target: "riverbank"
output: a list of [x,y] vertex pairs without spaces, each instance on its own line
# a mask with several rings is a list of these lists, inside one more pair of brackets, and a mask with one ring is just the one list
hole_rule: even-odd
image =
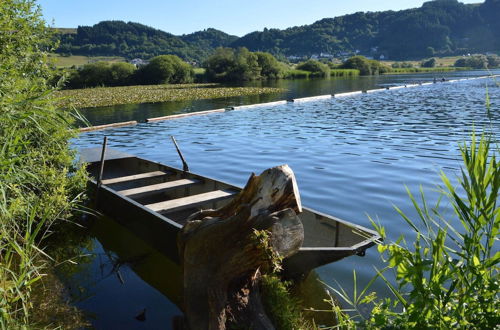
[[66,108],[70,107],[81,108],[87,108],[125,104],[154,103],[172,101],[183,101],[220,98],[243,96],[279,93],[286,91],[280,88],[260,87],[222,87],[217,84],[177,84],[175,85],[144,85],[117,87],[103,87],[83,89],[64,90],[56,92],[59,108]]

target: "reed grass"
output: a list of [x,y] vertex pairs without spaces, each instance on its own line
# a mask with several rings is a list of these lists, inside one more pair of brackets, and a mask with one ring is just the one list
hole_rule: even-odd
[[360,75],[360,71],[356,69],[332,69],[330,75],[332,77],[356,77]]
[[74,155],[69,149],[69,140],[75,133],[69,129],[73,118],[69,112],[56,110],[48,81],[53,75],[45,49],[50,48],[50,38],[45,24],[33,1],[23,0],[5,0],[0,2],[0,31],[13,31],[17,33],[0,33],[0,44],[10,47],[0,47],[0,154],[0,329],[29,328],[33,323],[30,317],[33,306],[30,299],[34,284],[41,279],[48,256],[44,253],[42,242],[59,220],[68,219],[84,189],[85,175],[82,169],[76,168],[73,162]]

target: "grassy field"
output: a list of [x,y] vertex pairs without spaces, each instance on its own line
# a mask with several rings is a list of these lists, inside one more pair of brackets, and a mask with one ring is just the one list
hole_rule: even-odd
[[58,54],[51,54],[50,57],[54,60],[57,67],[62,67],[81,66],[88,63],[100,61],[111,62],[125,62],[125,58],[116,56],[112,57],[101,56],[95,57],[81,56],[77,55],[69,56],[62,56]]
[[153,102],[180,101],[202,99],[222,98],[249,95],[267,94],[284,92],[284,89],[274,88],[240,87],[226,88],[228,87],[220,87],[215,84],[182,84],[177,85],[150,85],[115,87],[104,87],[84,89],[64,90],[58,91],[56,96],[59,98],[58,107],[65,108],[72,106],[76,108],[83,108],[115,105],[122,104],[155,103]]

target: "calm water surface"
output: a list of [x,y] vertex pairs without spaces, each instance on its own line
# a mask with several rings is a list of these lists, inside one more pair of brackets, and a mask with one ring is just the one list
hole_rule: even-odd
[[[446,83],[333,99],[255,108],[132,126],[82,134],[74,143],[77,148],[98,146],[107,134],[109,146],[177,167],[182,166],[169,139],[170,134],[175,136],[193,172],[199,173],[242,186],[251,172],[259,173],[266,168],[285,163],[289,164],[295,172],[304,205],[364,226],[371,227],[367,215],[378,219],[386,228],[390,239],[411,234],[407,226],[394,210],[393,204],[414,217],[405,189],[405,185],[416,194],[422,185],[430,201],[436,201],[435,184],[439,182],[439,171],[443,170],[453,178],[457,173],[460,165],[459,143],[468,140],[474,124],[477,131],[488,130],[497,135],[500,130],[500,88],[491,78],[453,83]],[[116,274],[109,278],[114,282],[93,287],[90,283],[81,284],[93,293],[91,301],[83,299],[78,305],[96,314],[96,327],[105,328],[108,313],[114,313],[113,320],[118,318],[116,311],[121,308],[128,311],[122,314],[122,328],[160,328],[160,324],[168,329],[173,315],[180,313],[175,304],[175,294],[159,288],[169,285],[144,280],[152,275],[136,275],[133,263],[123,263],[123,269],[128,279],[125,286]],[[380,266],[377,250],[371,248],[365,257],[352,257],[320,268],[316,272],[325,283],[334,284],[336,279],[349,289],[351,285],[352,269],[356,270],[362,284],[373,276],[373,266]],[[111,238],[102,230],[98,231],[95,254],[109,253],[119,259],[120,249],[107,241],[130,241],[117,228]],[[425,79],[419,76],[374,77],[376,86]],[[164,316],[141,322],[133,317],[143,308],[150,309]],[[166,270],[174,274],[166,263],[157,262],[157,271]],[[319,94],[326,94],[325,85],[337,83],[329,81],[321,83]],[[485,108],[487,90],[491,104],[489,117]],[[123,294],[123,298],[114,298],[111,308],[107,297]],[[145,268],[144,274],[155,273],[154,267]],[[96,261],[90,268],[98,270],[100,264]],[[164,283],[173,282],[165,273]],[[451,210],[445,208],[443,212],[451,214]],[[302,96],[297,87],[296,94]],[[376,288],[383,290],[379,283]]]

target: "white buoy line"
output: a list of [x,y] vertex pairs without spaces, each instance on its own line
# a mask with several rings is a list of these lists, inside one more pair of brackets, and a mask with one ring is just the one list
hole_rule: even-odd
[[[218,109],[180,114],[149,118],[145,120],[148,123],[166,120],[172,120],[186,117],[197,116],[230,111],[251,109],[256,107],[282,105],[289,103],[297,103],[315,101],[325,99],[339,98],[359,95],[364,93],[368,94],[373,93],[408,88],[431,85],[438,83],[452,83],[469,80],[473,80],[500,77],[500,75],[491,75],[487,76],[483,76],[450,80],[412,84],[408,84],[382,88],[333,94],[330,94],[284,100],[246,105],[236,106],[232,106]],[[80,128],[79,131],[82,132],[100,130],[110,128],[133,125],[137,125],[137,121],[128,121],[103,125]]]

